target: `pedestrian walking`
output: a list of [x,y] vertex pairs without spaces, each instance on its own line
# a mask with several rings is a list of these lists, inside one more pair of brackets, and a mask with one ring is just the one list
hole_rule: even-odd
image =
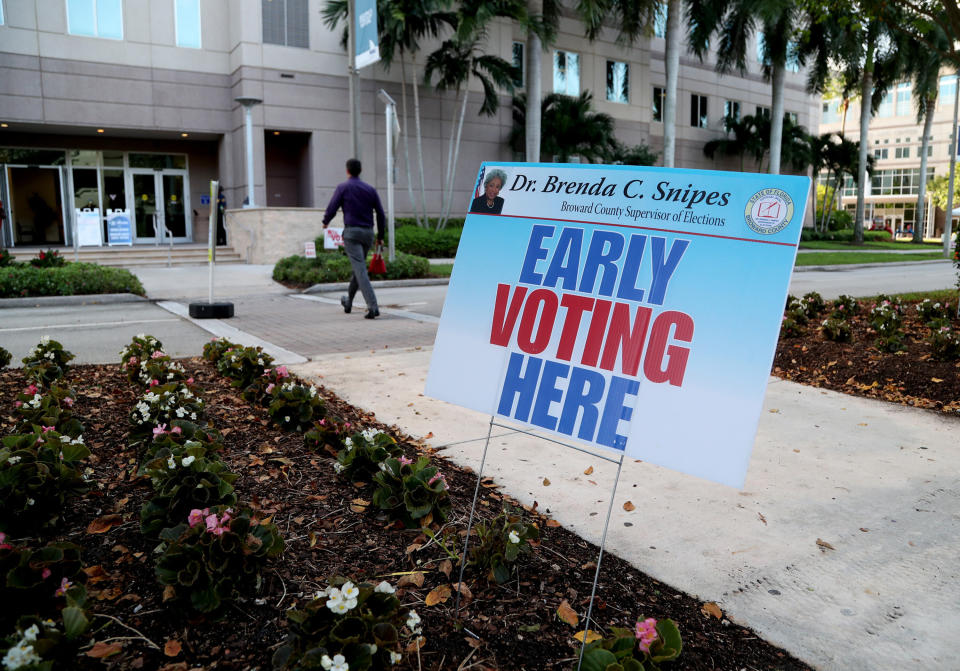
[[[366,258],[376,236],[377,245],[382,245],[385,234],[385,214],[377,192],[374,187],[359,179],[362,168],[361,161],[350,158],[346,163],[347,181],[338,185],[324,214],[323,225],[325,230],[338,209],[342,208],[344,221],[343,246],[351,263],[352,275],[347,295],[341,297],[340,301],[345,313],[351,313],[353,299],[359,288],[368,307],[364,318],[371,319],[379,316],[377,300],[368,275]],[[374,213],[376,213],[377,231],[374,235]]]

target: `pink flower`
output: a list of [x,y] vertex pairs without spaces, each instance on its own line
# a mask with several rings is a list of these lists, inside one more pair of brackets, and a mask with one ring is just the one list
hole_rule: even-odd
[[6,543],[6,535],[4,532],[0,532],[0,549],[12,549],[12,546]]
[[638,641],[638,646],[641,651],[648,653],[651,644],[657,640],[658,636],[656,629],[657,621],[653,618],[647,618],[642,622],[638,621],[636,624],[636,630],[635,635]]
[[218,526],[218,519],[216,514],[209,514],[205,519],[206,528],[209,532],[213,533]]
[[227,525],[231,518],[233,510],[228,508],[224,513],[221,518],[220,525]]
[[278,366],[275,370],[277,377],[282,378],[289,377],[289,373],[286,366]]
[[153,429],[153,436],[156,437],[168,433],[166,430],[166,423],[160,424]]
[[173,426],[169,432],[169,433],[178,435],[182,434],[182,430],[181,427],[177,426]]
[[44,568],[41,575],[42,575],[42,579],[45,579],[49,578],[52,573],[52,571],[48,568]]
[[275,385],[272,383],[271,382],[266,388],[265,392],[268,394],[272,393],[273,388],[274,390]]
[[25,394],[30,396],[34,395],[38,392],[38,388],[35,385],[31,384],[26,388],[24,392]]
[[439,479],[443,484],[444,488],[448,488],[447,483],[443,474],[438,471],[430,480],[427,485],[431,485]]
[[55,426],[41,426],[42,432],[45,433],[55,430]]
[[191,377],[186,380],[186,382],[189,386],[190,385],[194,384],[194,379],[195,378]]
[[412,460],[402,455],[399,459],[399,463],[402,465],[409,465],[413,463]]
[[63,399],[63,403],[68,407],[72,407],[74,404],[74,399],[68,396]]
[[127,362],[128,366],[135,366],[139,364],[139,361],[137,357],[133,356],[131,356],[128,360]]
[[150,358],[153,359],[161,358],[161,357],[165,356],[164,352],[161,350],[157,350],[152,353]]
[[192,528],[203,522],[204,517],[209,514],[209,509],[203,509],[202,511],[199,509],[192,509],[188,517],[188,523],[191,529]]
[[15,405],[16,409],[20,407],[24,404],[20,401],[15,401],[14,405]]
[[151,388],[155,386],[158,386],[159,384],[158,380],[154,379],[153,378],[150,382],[149,387]]
[[321,426],[325,426],[326,424],[326,418],[319,420],[318,424]]
[[74,585],[65,577],[61,580],[61,586],[57,589],[55,593],[55,597],[64,596],[67,590]]

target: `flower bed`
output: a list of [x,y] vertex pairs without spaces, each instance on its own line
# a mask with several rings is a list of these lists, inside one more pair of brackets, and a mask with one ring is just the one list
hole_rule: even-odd
[[[597,549],[533,510],[514,507],[507,517],[499,516],[506,498],[487,481],[478,509],[484,542],[496,556],[482,558],[473,553],[460,586],[457,561],[476,478],[433,455],[421,443],[399,434],[319,388],[316,393],[290,395],[289,383],[311,388],[262,357],[242,356],[252,366],[222,367],[255,383],[264,377],[252,404],[210,360],[181,360],[187,380],[168,383],[190,387],[204,405],[196,421],[170,418],[144,435],[129,419],[137,404],[165,384],[141,383],[139,361],[130,377],[118,365],[70,367],[66,381],[76,392],[70,411],[83,423],[89,455],[81,460],[88,490],[72,499],[50,530],[0,540],[0,566],[9,547],[68,540],[80,547],[79,560],[58,566],[38,584],[54,600],[54,612],[90,619],[73,648],[61,643],[61,668],[102,669],[104,657],[113,669],[294,668],[298,655],[310,655],[320,668],[444,669],[473,664],[490,669],[569,668],[580,647],[575,638],[590,590]],[[674,668],[808,668],[745,629],[717,618],[697,600],[672,590],[609,555],[605,556],[595,617],[618,661],[627,664],[622,645],[634,631],[633,661],[652,655],[669,657],[678,645],[668,621],[675,621],[684,642]],[[0,373],[0,432],[11,435],[17,422],[8,415],[27,384],[20,369]],[[172,490],[191,472],[216,472],[228,487],[210,481],[209,505],[194,505]],[[0,648],[29,659],[31,623],[0,633],[8,641]],[[300,398],[296,423],[270,417],[274,391],[289,405]],[[457,592],[462,598],[463,630],[454,622],[452,608]],[[232,348],[215,342],[206,353],[216,361]],[[155,520],[175,506],[176,510],[157,538]],[[593,642],[594,657],[607,662],[605,643]],[[338,468],[364,474],[362,481],[337,475]],[[304,431],[305,406],[313,413],[313,425]]]

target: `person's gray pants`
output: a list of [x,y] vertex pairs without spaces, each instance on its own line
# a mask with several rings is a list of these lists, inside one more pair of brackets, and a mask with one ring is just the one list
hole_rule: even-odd
[[344,248],[351,263],[353,273],[351,279],[348,290],[348,304],[352,305],[358,287],[363,296],[368,310],[378,310],[377,300],[368,275],[366,257],[375,239],[375,234],[373,228],[351,226],[344,228],[343,238]]

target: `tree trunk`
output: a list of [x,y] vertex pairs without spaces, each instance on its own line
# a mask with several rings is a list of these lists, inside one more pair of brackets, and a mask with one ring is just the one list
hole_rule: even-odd
[[860,146],[859,150],[857,204],[854,225],[854,244],[863,245],[864,235],[865,195],[867,187],[867,160],[869,124],[871,117],[871,97],[873,82],[873,65],[874,45],[872,36],[868,38],[866,49],[866,59],[861,84]]
[[[456,105],[454,105],[452,111],[451,124],[446,165],[444,172],[444,179],[441,186],[441,203],[440,216],[437,222],[436,229],[439,230],[445,224],[445,215],[447,211],[447,195],[451,180],[454,140],[457,122],[457,112]],[[455,92],[454,99],[455,104],[459,93],[459,90]]]
[[[543,48],[539,37],[530,30],[526,46],[526,83],[527,99],[525,115],[525,161],[535,163],[540,161],[541,133],[542,65],[542,54]],[[528,11],[531,16],[542,16],[543,6],[542,0],[528,0]]]
[[682,39],[681,28],[681,16],[683,9],[683,5],[680,0],[667,0],[667,14],[665,59],[666,89],[662,112],[664,139],[663,165],[670,168],[675,167],[676,131],[677,92],[681,43]]
[[829,194],[829,198],[827,192],[830,188],[831,183],[832,169],[828,167],[825,182],[825,199],[823,209],[822,208],[819,224],[819,229],[822,231],[826,231],[825,223],[826,223],[828,211],[828,205],[832,206],[833,196],[835,194]]
[[772,104],[770,130],[770,150],[769,173],[776,175],[780,174],[784,115],[784,89],[785,69],[783,64],[773,66],[772,79]]
[[424,218],[424,225],[429,227],[429,220],[426,203],[422,137],[420,104],[419,99],[419,84],[417,80],[416,61],[416,54],[411,54],[412,81],[414,96],[414,111],[417,140],[417,144],[420,196],[420,202]]
[[410,205],[418,226],[423,227],[424,223],[420,215],[420,212],[415,199],[413,188],[413,175],[410,168],[408,124],[407,92],[406,69],[404,54],[400,53],[401,79],[402,121],[403,149],[408,196],[410,201]]
[[452,207],[454,192],[454,186],[456,175],[456,168],[459,155],[459,151],[469,92],[468,86],[465,86],[462,101],[459,121],[457,125],[456,135],[456,139],[453,146],[453,154],[450,169],[450,176],[447,189],[446,207],[438,229],[442,229],[446,226]]
[[912,242],[916,244],[922,244],[924,235],[926,187],[929,139],[936,99],[927,98],[926,103],[926,110],[921,148],[920,182]]

